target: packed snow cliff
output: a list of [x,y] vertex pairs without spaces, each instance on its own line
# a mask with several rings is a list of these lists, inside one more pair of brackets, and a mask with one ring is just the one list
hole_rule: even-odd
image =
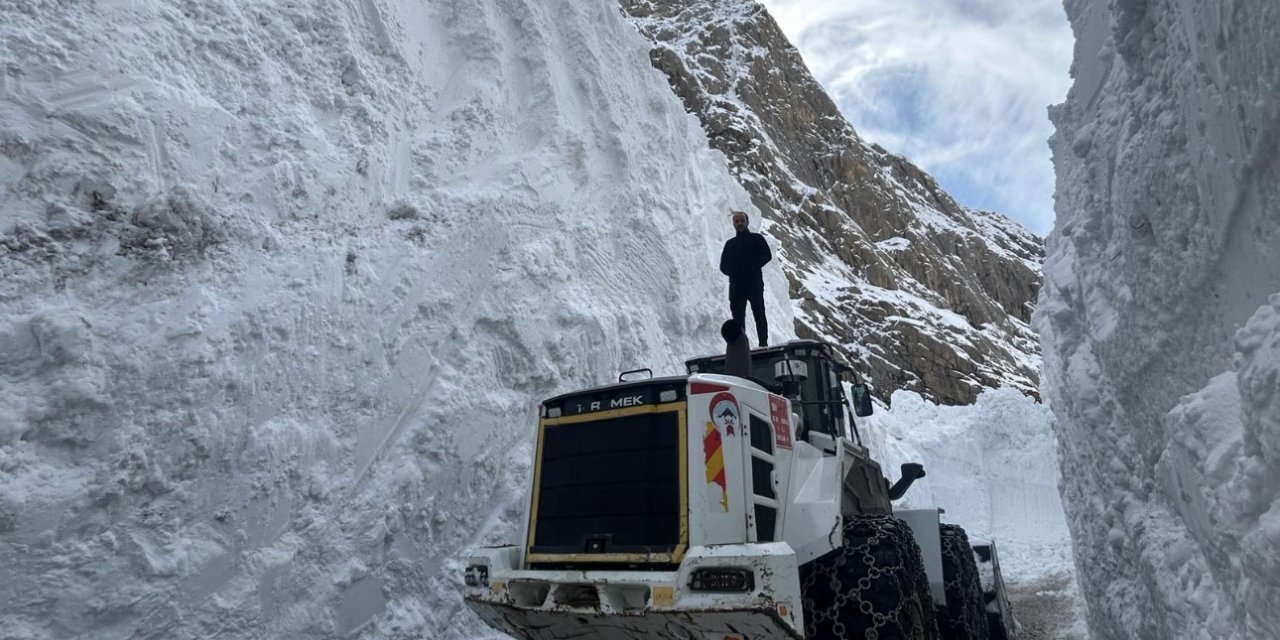
[[[725,284],[715,269],[729,208],[751,208],[749,199],[648,60],[647,48],[612,0],[306,1],[270,6],[224,1],[83,4],[55,10],[30,3],[0,3],[0,409],[0,635],[6,638],[329,638],[364,631],[376,637],[454,638],[477,629],[459,624],[458,556],[468,544],[507,540],[522,508],[534,398],[608,380],[624,368],[678,369],[681,355],[718,349]],[[783,277],[774,270],[767,281],[772,324],[784,333],[792,325]]]
[[1071,0],[1065,4],[1077,38],[1073,87],[1065,103],[1051,111],[1058,131],[1051,141],[1058,179],[1056,228],[1049,240],[1042,295],[1036,320],[1044,341],[1044,391],[1058,417],[1066,505],[1093,633],[1099,638],[1280,638],[1280,159],[1280,6],[1271,0],[1196,1],[1192,0]]

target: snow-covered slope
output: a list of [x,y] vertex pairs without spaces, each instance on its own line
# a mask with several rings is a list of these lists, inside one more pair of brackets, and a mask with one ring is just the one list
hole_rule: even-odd
[[[681,355],[717,349],[724,284],[716,269],[726,210],[751,203],[648,59],[646,46],[610,0],[308,0],[279,4],[147,1],[59,6],[0,1],[0,428],[0,634],[7,638],[319,638],[348,636],[449,638],[482,631],[457,599],[460,548],[508,537],[521,508],[534,397],[608,380],[624,367],[677,371]],[[768,296],[781,334],[791,325],[782,276],[771,277]]]
[[1075,84],[1065,104],[1052,111],[1058,130],[1052,141],[1058,178],[1057,225],[1050,239],[1037,323],[1043,335],[1046,395],[1058,417],[1065,499],[1093,630],[1101,638],[1280,638],[1280,320],[1280,146],[1280,6],[1271,0],[1196,1],[1192,0],[1071,0],[1065,4],[1076,34]]

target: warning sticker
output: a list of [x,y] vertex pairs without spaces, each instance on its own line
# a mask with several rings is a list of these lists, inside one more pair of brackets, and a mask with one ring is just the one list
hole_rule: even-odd
[[707,422],[703,442],[705,458],[706,479],[709,497],[720,504],[723,511],[728,512],[727,485],[725,475],[721,433],[712,422]]
[[769,399],[771,420],[775,437],[776,447],[784,449],[792,449],[792,442],[791,426],[788,418],[787,401],[782,397],[770,394]]

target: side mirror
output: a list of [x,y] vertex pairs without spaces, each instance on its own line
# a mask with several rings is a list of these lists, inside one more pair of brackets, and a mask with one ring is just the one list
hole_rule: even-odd
[[869,416],[873,414],[873,406],[869,387],[864,383],[859,383],[852,386],[853,403],[855,416],[860,418]]

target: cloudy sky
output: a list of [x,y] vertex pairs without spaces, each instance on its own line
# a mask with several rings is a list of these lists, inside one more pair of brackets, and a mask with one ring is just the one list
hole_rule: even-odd
[[762,0],[860,135],[912,160],[937,178],[944,188],[964,205],[1002,212],[1042,236],[1052,228],[1054,178],[1047,141],[1053,130],[1046,113],[1047,105],[1062,102],[1071,83],[1068,76],[1073,40],[1060,0]]

